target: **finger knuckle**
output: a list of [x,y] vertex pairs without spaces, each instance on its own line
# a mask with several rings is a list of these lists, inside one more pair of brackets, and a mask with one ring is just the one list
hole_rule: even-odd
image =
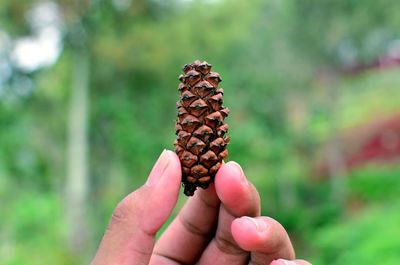
[[121,201],[114,210],[111,217],[111,223],[119,223],[123,222],[123,221],[126,217],[126,212],[125,205],[124,201]]
[[183,226],[189,233],[200,236],[201,237],[207,237],[208,233],[209,232],[205,229],[200,227],[191,221],[182,217],[183,216],[178,216],[179,220]]
[[136,208],[134,204],[135,200],[134,198],[135,196],[134,192],[126,197],[121,201],[118,204],[115,208],[111,216],[111,218],[110,223],[108,228],[111,229],[115,226],[118,226],[123,224],[127,222],[131,214],[132,210],[131,208]]
[[276,220],[270,217],[263,217],[272,229],[271,228],[271,233],[276,233],[276,236],[270,237],[273,238],[278,238],[281,240],[273,240],[270,242],[270,246],[271,250],[278,250],[282,248],[286,243],[286,242],[290,242],[290,240],[286,231],[284,227]]
[[126,213],[125,206],[124,206],[121,201],[114,210],[111,216],[111,217],[107,230],[110,231],[114,230],[116,226],[117,227],[118,227],[125,223],[126,217]]

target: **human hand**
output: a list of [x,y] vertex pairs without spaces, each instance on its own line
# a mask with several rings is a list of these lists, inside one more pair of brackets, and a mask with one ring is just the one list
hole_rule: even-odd
[[260,212],[260,200],[257,190],[246,178],[240,166],[234,162],[228,162],[221,167],[216,176],[215,183],[205,190],[199,189],[193,197],[189,198],[177,216],[156,243],[155,235],[165,222],[171,213],[178,199],[181,179],[181,169],[179,159],[174,152],[165,150],[154,166],[145,185],[130,194],[119,203],[113,214],[108,228],[98,249],[92,265],[163,264],[167,265],[184,264],[202,264],[233,265],[238,264],[303,265],[311,265],[307,262],[302,260],[294,260],[295,256],[291,242],[284,228],[276,221],[271,218],[259,216]]

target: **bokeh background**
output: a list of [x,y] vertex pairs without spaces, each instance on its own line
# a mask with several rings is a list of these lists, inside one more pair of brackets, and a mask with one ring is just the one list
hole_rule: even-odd
[[[262,198],[262,213],[276,218],[285,226],[294,242],[298,255],[316,264],[345,265],[371,264],[392,265],[400,264],[400,6],[400,1],[350,0],[283,0],[255,1],[223,0],[26,0],[22,1],[4,0],[0,2],[0,264],[87,264],[93,255],[115,205],[128,193],[141,185],[163,148],[173,148],[178,78],[182,66],[197,59],[206,60],[222,75],[226,106],[230,108],[230,159],[240,162],[250,179],[257,186]],[[186,198],[181,196],[176,213]]]

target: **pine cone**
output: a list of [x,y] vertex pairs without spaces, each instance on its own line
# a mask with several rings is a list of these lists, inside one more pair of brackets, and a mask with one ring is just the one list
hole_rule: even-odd
[[217,72],[211,72],[211,64],[196,60],[194,63],[185,65],[183,69],[184,74],[179,77],[180,83],[178,87],[181,94],[180,99],[177,103],[178,113],[178,117],[176,123],[176,132],[175,151],[180,159],[182,167],[182,179],[185,195],[192,196],[197,188],[197,187],[206,188],[214,181],[215,175],[222,164],[222,160],[226,158],[228,154],[226,147],[229,142],[229,137],[225,136],[228,130],[228,125],[224,123],[224,119],[228,116],[230,110],[222,105],[223,101],[223,89],[217,87],[221,79]]

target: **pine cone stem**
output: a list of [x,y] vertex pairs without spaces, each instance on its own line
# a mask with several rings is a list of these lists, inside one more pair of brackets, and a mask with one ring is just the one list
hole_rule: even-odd
[[176,105],[178,109],[176,124],[176,132],[175,151],[180,159],[182,167],[182,180],[184,188],[184,193],[188,196],[192,196],[197,188],[197,187],[206,188],[214,181],[215,175],[222,164],[222,160],[226,158],[228,154],[226,147],[229,142],[229,137],[225,136],[228,130],[228,125],[223,121],[229,115],[229,109],[223,106],[223,89],[217,87],[221,81],[220,75],[215,72],[211,72],[211,64],[197,60],[194,63],[185,65],[183,69],[184,74],[179,77],[180,82],[178,89],[180,92],[180,98]]

